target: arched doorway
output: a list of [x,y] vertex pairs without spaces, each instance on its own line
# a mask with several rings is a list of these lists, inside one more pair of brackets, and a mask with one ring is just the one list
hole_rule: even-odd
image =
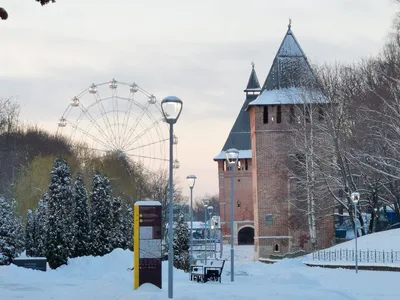
[[250,227],[244,227],[238,231],[238,245],[253,245],[254,243],[254,228]]

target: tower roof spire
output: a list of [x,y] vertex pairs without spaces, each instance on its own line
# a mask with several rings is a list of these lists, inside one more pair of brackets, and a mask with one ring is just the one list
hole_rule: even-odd
[[291,29],[291,24],[292,22],[290,17],[289,20],[288,29]]
[[255,63],[253,62],[251,62],[252,69],[251,72],[245,92],[255,92],[260,91],[261,88],[259,83],[257,75],[255,69]]

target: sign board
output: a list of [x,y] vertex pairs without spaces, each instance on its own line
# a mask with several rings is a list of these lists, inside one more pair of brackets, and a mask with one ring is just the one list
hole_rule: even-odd
[[134,290],[138,289],[142,284],[147,283],[153,284],[161,289],[162,287],[162,263],[161,259],[162,239],[161,233],[162,223],[162,210],[161,203],[157,201],[139,201],[135,203],[134,210]]
[[47,259],[44,257],[35,257],[33,258],[28,257],[24,258],[16,258],[12,261],[14,265],[22,267],[36,270],[45,271],[47,270]]

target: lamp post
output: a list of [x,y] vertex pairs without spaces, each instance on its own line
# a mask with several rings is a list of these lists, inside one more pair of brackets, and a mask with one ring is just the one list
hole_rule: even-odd
[[190,190],[190,265],[194,264],[193,263],[193,190],[197,177],[194,175],[188,175],[187,178],[188,183]]
[[234,280],[234,227],[234,174],[234,170],[236,166],[239,156],[239,152],[237,149],[231,148],[226,151],[226,159],[231,169],[231,282],[235,281]]
[[209,215],[210,225],[208,229],[208,239],[210,246],[209,244],[210,255],[212,258],[212,252],[211,254],[212,248],[211,243],[210,239],[211,241],[211,218],[214,208],[213,206],[208,206],[207,209]]
[[205,251],[204,249],[205,257],[205,265],[207,262],[207,250],[206,229],[207,213],[207,209],[209,202],[209,198],[203,198],[204,216],[204,243]]
[[174,141],[173,126],[177,121],[180,115],[182,110],[183,104],[182,100],[175,96],[168,96],[161,101],[161,106],[163,115],[165,120],[170,126],[170,136],[169,140],[170,145],[169,149],[170,153],[169,158],[169,208],[168,231],[168,298],[173,299],[173,143]]
[[351,195],[351,199],[353,203],[354,207],[354,221],[355,245],[355,270],[357,274],[358,272],[358,265],[357,242],[357,238],[358,232],[356,222],[356,211],[357,213],[356,206],[360,199],[360,194],[357,192],[353,192]]

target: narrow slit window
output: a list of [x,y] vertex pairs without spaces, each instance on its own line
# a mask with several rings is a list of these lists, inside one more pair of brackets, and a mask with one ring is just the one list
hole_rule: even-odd
[[264,106],[263,109],[263,123],[266,124],[268,123],[268,106]]
[[276,244],[274,246],[274,252],[280,252],[279,246],[280,245]]
[[245,170],[248,170],[248,159],[245,159]]
[[278,105],[277,108],[276,115],[277,119],[277,123],[281,123],[281,118],[282,114],[281,109],[281,105]]
[[272,226],[273,224],[273,215],[269,214],[267,214],[266,217],[266,226]]

